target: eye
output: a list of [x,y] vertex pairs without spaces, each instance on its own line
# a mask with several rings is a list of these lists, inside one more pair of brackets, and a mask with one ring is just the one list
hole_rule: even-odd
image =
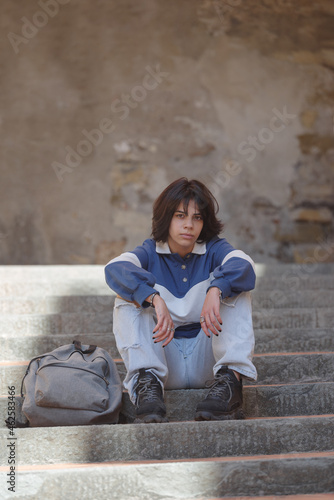
[[193,218],[197,221],[202,221],[203,220],[201,215],[198,215]]
[[176,213],[175,216],[180,219],[183,219],[184,218],[184,214],[182,213]]

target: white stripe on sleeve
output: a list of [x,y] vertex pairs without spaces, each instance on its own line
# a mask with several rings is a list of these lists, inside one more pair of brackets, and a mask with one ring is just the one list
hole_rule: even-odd
[[226,255],[222,263],[223,266],[228,260],[235,257],[240,258],[241,258],[247,261],[252,265],[254,271],[255,273],[255,264],[253,260],[246,254],[243,251],[239,250],[233,250]]
[[143,268],[139,259],[134,253],[130,252],[125,252],[119,256],[109,261],[107,265],[118,262],[129,262],[137,266],[138,267]]

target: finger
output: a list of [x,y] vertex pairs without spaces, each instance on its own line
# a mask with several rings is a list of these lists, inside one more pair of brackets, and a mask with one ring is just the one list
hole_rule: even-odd
[[172,328],[166,340],[162,346],[162,347],[166,347],[171,341],[174,337],[174,332],[175,332],[174,328]]
[[158,322],[153,331],[153,334],[157,332],[161,327],[161,324],[160,326]]
[[220,313],[219,308],[216,312],[215,310],[215,315],[217,319],[218,320],[220,325],[224,324],[223,323]]
[[167,325],[167,318],[163,317],[158,318],[157,324],[156,325],[153,331],[153,333],[155,333],[164,328],[164,325]]
[[162,341],[167,337],[167,333],[170,333],[166,331],[168,330],[164,330],[164,331],[159,332],[159,334],[158,334],[153,337],[152,337],[155,343],[161,342]]
[[167,328],[165,327],[161,327],[158,332],[153,335],[155,336],[152,337],[155,342],[159,342],[165,338],[166,338],[167,334]]
[[204,332],[209,339],[211,336],[209,332],[208,328],[205,321],[201,322],[201,327]]
[[213,335],[218,336],[218,332],[219,333],[213,324],[209,323],[207,326],[208,329]]
[[210,334],[207,327],[206,323],[206,319],[205,318],[206,314],[202,311],[200,317],[200,324],[202,329],[207,337],[210,338]]
[[173,327],[172,324],[170,327],[168,324],[164,324],[162,328],[153,336],[153,339],[158,342],[159,342],[165,339],[170,333]]
[[220,328],[219,324],[215,317],[213,317],[207,316],[206,322],[206,326],[210,332],[214,334],[216,336],[218,336],[218,333],[221,331]]
[[[155,342],[159,342],[163,341],[168,338],[171,334],[172,329],[168,328],[167,329],[157,335],[154,336],[153,339]],[[173,334],[171,335],[174,335],[174,331]]]
[[211,315],[210,319],[211,325],[217,330],[215,331],[221,332],[221,326],[216,316],[215,315]]
[[213,308],[212,312],[215,319],[221,326],[222,324],[222,319],[220,313],[220,308],[218,307],[213,307]]

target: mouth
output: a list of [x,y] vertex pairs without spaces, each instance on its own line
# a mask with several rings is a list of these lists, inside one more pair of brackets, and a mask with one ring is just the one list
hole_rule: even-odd
[[181,237],[185,238],[186,239],[192,239],[195,237],[191,234],[184,233],[180,235],[182,236]]

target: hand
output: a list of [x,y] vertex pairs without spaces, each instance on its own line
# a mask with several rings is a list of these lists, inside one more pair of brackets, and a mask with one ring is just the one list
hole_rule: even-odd
[[201,326],[205,334],[210,338],[210,332],[217,336],[221,330],[222,320],[220,314],[220,289],[216,287],[211,287],[207,293],[206,296],[201,313],[200,318],[205,320],[201,322]]
[[168,309],[165,302],[159,295],[155,295],[153,302],[155,309],[157,317],[157,323],[153,331],[153,339],[155,343],[160,342],[165,340],[163,347],[164,347],[173,339],[175,330],[173,322]]

